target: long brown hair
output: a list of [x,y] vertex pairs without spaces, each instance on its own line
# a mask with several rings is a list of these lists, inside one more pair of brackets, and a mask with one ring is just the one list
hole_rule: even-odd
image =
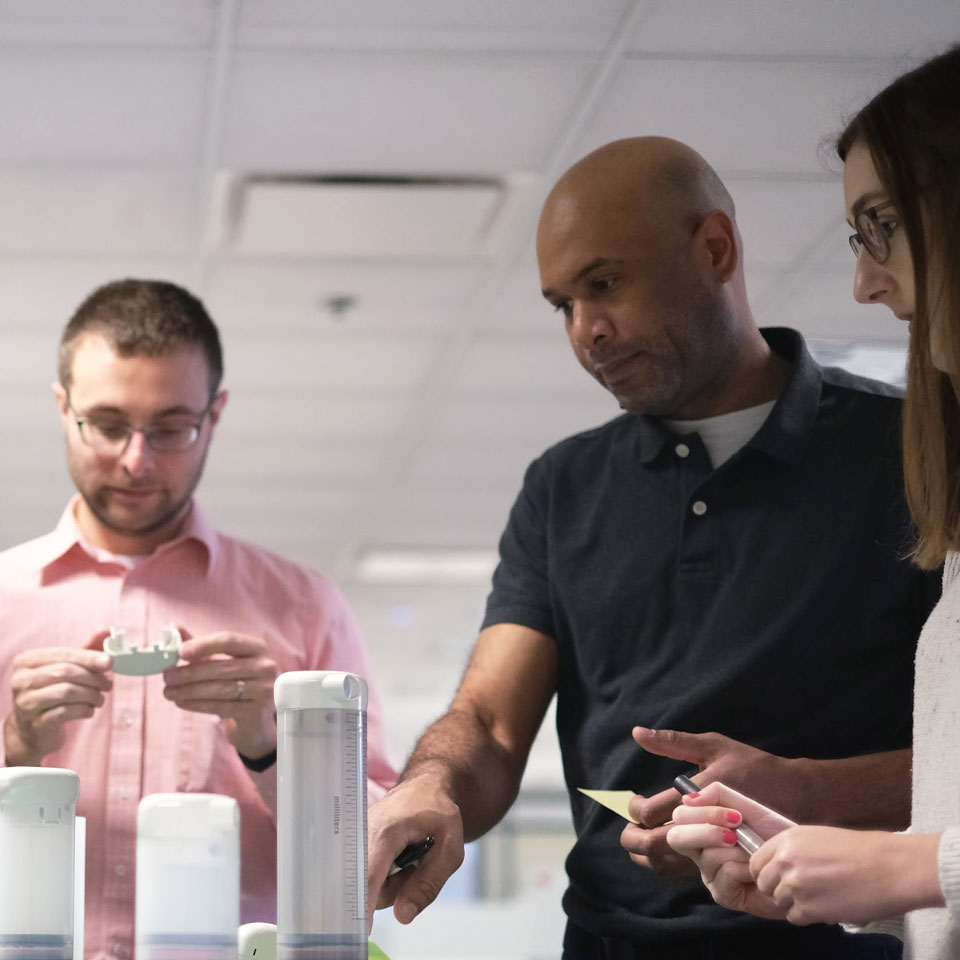
[[[925,570],[940,566],[948,549],[960,549],[960,259],[960,49],[959,45],[898,78],[861,109],[838,137],[836,149],[842,161],[855,141],[866,143],[880,180],[897,210],[911,249],[915,279],[916,301],[911,328],[903,435],[906,496],[919,534],[911,556]],[[937,339],[951,359],[949,374],[935,368],[931,354],[931,324],[937,325]]]

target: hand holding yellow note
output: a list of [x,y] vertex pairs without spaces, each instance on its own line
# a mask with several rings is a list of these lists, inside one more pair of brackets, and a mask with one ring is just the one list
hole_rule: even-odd
[[578,788],[579,791],[625,819],[633,823],[638,823],[628,812],[629,801],[637,794],[629,790],[595,790],[583,788]]

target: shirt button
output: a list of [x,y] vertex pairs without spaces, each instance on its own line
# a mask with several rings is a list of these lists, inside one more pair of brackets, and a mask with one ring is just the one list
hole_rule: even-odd
[[701,500],[693,502],[692,511],[696,516],[702,516],[706,514],[707,510],[707,506],[705,502]]
[[114,872],[116,876],[122,878],[126,876],[128,871],[127,865],[123,863],[117,863],[114,867]]
[[129,727],[133,725],[134,721],[134,716],[132,712],[127,709],[120,714],[120,722],[122,726]]
[[679,458],[684,458],[688,457],[690,453],[690,449],[688,445],[684,443],[678,443],[675,448],[675,452]]
[[119,958],[127,958],[129,955],[129,950],[123,940],[119,938],[112,938],[109,944],[109,950],[110,954]]

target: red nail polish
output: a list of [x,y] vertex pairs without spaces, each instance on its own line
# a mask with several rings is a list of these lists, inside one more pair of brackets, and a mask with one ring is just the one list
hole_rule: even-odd
[[742,819],[741,813],[734,811],[728,811],[726,815],[728,822],[735,825],[740,823]]
[[692,799],[698,798],[701,794],[698,792],[693,792],[685,795],[687,796],[685,797]]
[[727,844],[732,845],[736,844],[737,840],[736,835],[733,831],[726,829],[722,833],[723,842]]

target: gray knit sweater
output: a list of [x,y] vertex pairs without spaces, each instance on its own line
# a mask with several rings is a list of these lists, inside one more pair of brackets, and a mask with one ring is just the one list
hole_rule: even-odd
[[942,833],[938,856],[940,883],[947,907],[913,911],[903,918],[900,935],[905,939],[905,960],[957,960],[960,956],[960,553],[949,553],[946,559],[943,583],[943,596],[924,626],[917,648],[914,713],[912,816],[911,833]]

